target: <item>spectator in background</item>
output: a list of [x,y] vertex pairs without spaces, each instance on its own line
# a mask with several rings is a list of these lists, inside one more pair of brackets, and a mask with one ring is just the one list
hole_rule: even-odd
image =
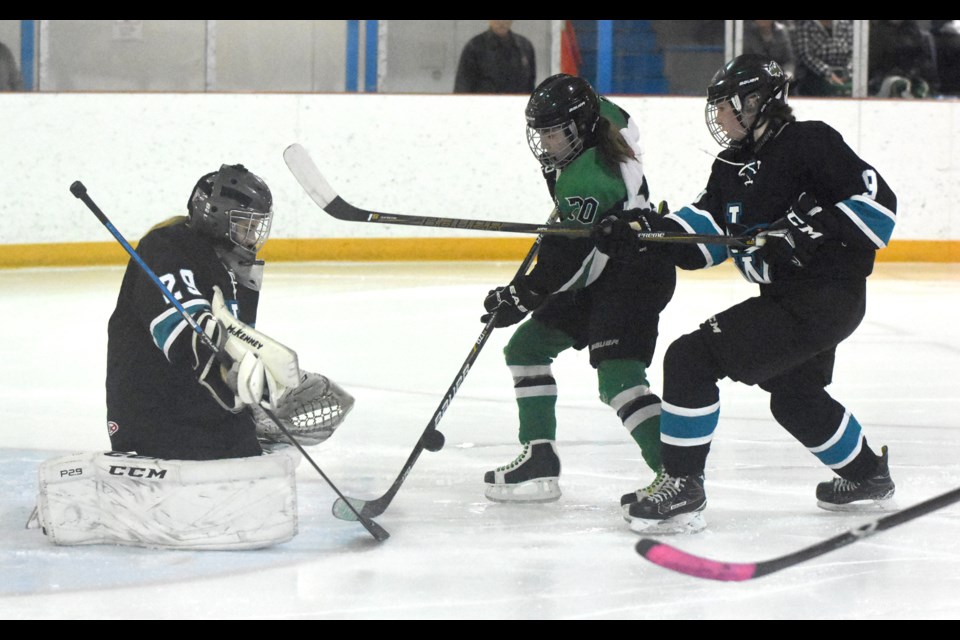
[[924,98],[939,90],[939,81],[935,64],[932,38],[929,33],[921,29],[917,20],[870,20],[868,94],[884,97]]
[[806,96],[850,96],[852,91],[853,20],[798,20],[795,26],[793,43],[797,61],[797,93]]
[[22,90],[22,78],[14,57],[10,49],[0,41],[0,91],[18,91]]
[[937,69],[940,83],[940,94],[950,96],[960,96],[960,20],[931,20],[931,31],[935,44]]
[[536,66],[534,49],[530,40],[511,31],[513,20],[489,20],[489,29],[469,40],[462,51],[457,70],[454,89],[454,93],[516,93],[531,94],[535,88]]
[[743,53],[758,54],[778,62],[785,73],[792,78],[796,75],[795,56],[789,30],[781,21],[773,20],[744,20],[743,25]]

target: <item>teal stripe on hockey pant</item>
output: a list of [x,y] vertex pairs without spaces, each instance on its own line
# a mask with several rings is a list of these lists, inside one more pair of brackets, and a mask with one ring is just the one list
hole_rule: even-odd
[[845,411],[839,427],[833,436],[825,443],[817,447],[812,447],[808,449],[826,465],[832,468],[842,467],[850,462],[859,452],[862,446],[862,431],[861,426],[853,415]]
[[710,442],[719,420],[720,402],[715,403],[711,406],[691,409],[673,405],[662,401],[660,422],[661,438],[662,442],[676,446],[689,447],[702,445]]

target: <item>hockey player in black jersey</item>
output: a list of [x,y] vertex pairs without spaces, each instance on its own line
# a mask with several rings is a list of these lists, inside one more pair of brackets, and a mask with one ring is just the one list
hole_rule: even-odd
[[[520,323],[532,310],[532,317],[519,325],[503,352],[514,382],[519,418],[518,438],[524,449],[513,462],[485,473],[487,499],[509,502],[545,502],[560,498],[560,461],[556,446],[556,405],[558,390],[550,365],[563,350],[588,348],[590,364],[596,369],[600,400],[615,410],[622,424],[640,448],[645,463],[656,474],[660,469],[659,417],[661,400],[651,389],[646,375],[657,342],[659,317],[675,291],[676,269],[659,247],[651,247],[628,262],[612,260],[588,237],[572,238],[544,236],[534,270],[490,292],[484,301],[484,322],[496,311],[496,328]],[[585,79],[559,73],[541,82],[526,106],[527,136],[531,151],[540,162],[562,224],[575,228],[592,228],[611,213],[649,205],[649,191],[643,168],[637,127],[626,112],[612,102],[598,95]]]
[[[134,261],[127,266],[115,309],[108,324],[107,403],[108,430],[113,450],[164,458],[203,460],[261,455],[254,424],[235,390],[227,382],[214,355]],[[248,326],[255,325],[263,265],[255,256],[268,237],[272,221],[272,194],[263,180],[239,165],[225,166],[200,178],[188,201],[188,216],[175,217],[152,228],[137,244],[137,253],[216,343],[223,341],[222,329],[210,311],[215,287],[219,288],[228,307]]]
[[42,464],[40,478],[58,478],[56,485],[42,481],[37,520],[50,541],[66,545],[104,543],[179,549],[252,549],[288,541],[298,532],[295,472],[305,445],[320,443],[330,436],[353,407],[353,398],[325,376],[300,369],[296,352],[254,328],[264,265],[256,256],[269,236],[273,217],[273,198],[265,182],[241,165],[222,165],[219,170],[205,175],[195,184],[187,203],[188,216],[177,216],[155,226],[138,243],[128,264],[108,327],[106,394],[108,431],[112,450],[106,453],[76,454]]
[[[889,505],[895,489],[889,472],[886,447],[878,454],[871,448],[856,417],[824,390],[831,383],[836,346],[854,332],[865,314],[865,283],[872,270],[876,251],[886,246],[896,221],[896,197],[877,170],[860,158],[831,126],[818,121],[797,122],[787,101],[788,80],[776,62],[756,55],[742,55],[720,69],[709,84],[705,119],[712,135],[725,149],[714,162],[706,187],[695,203],[662,217],[639,211],[634,216],[647,230],[742,234],[755,232],[758,246],[730,251],[718,245],[671,245],[679,266],[691,269],[709,267],[731,257],[746,281],[759,285],[759,295],[714,315],[693,332],[674,341],[665,354],[661,433],[663,462],[667,478],[654,494],[642,498],[627,508],[632,530],[645,533],[694,532],[706,526],[701,514],[706,504],[704,468],[721,409],[717,381],[727,378],[766,390],[774,419],[839,477],[816,487],[818,506],[835,511]],[[620,225],[627,254],[638,246]]]

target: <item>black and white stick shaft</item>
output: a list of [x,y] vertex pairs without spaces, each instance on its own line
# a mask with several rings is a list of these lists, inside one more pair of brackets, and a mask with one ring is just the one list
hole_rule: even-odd
[[[567,228],[552,224],[539,224],[399,214],[362,209],[351,204],[341,197],[323,176],[304,147],[295,143],[285,149],[283,156],[291,172],[314,202],[333,217],[343,221],[444,228],[490,232],[521,233],[543,235],[586,236],[590,234],[590,228]],[[717,244],[741,248],[755,245],[754,238],[736,236],[638,231],[637,236],[643,241],[704,244]]]
[[[350,520],[356,509],[368,517],[376,517],[383,513],[389,506],[424,449],[431,451],[439,451],[443,446],[445,439],[442,433],[437,428],[440,421],[493,330],[496,322],[496,311],[494,311],[471,348],[457,375],[449,387],[441,402],[391,487],[382,496],[368,501],[360,499],[348,498],[344,501],[336,500],[333,506],[333,514],[340,519]],[[538,252],[543,236],[538,236],[519,268],[515,277],[523,276],[530,267]],[[555,209],[550,216],[550,221],[556,217]],[[351,505],[355,509],[347,509]]]

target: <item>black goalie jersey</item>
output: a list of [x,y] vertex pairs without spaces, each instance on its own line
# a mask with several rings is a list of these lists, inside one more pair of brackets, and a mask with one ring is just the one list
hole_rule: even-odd
[[[113,450],[131,452],[156,457],[182,459],[206,459],[260,455],[253,423],[247,412],[233,413],[223,408],[198,382],[198,373],[194,371],[193,330],[145,272],[132,259],[126,269],[115,309],[109,321],[106,392],[108,429]],[[231,272],[224,266],[210,242],[177,219],[175,223],[152,230],[138,244],[137,253],[192,316],[209,310],[215,284],[222,292],[227,306],[245,323],[254,326],[259,293],[236,285]]]
[[864,278],[872,272],[876,250],[885,247],[891,236],[896,220],[896,197],[878,172],[858,156],[844,141],[838,132],[821,121],[785,123],[779,132],[764,144],[758,152],[726,150],[715,160],[707,186],[695,203],[667,216],[684,231],[696,233],[727,233],[734,235],[761,231],[782,217],[803,192],[813,195],[824,211],[837,221],[840,232],[822,245],[811,263],[801,268],[791,264],[776,271],[753,254],[755,250],[729,250],[719,245],[671,246],[672,251],[683,256],[677,262],[684,268],[712,267],[731,256],[747,281],[776,288],[818,279]]

